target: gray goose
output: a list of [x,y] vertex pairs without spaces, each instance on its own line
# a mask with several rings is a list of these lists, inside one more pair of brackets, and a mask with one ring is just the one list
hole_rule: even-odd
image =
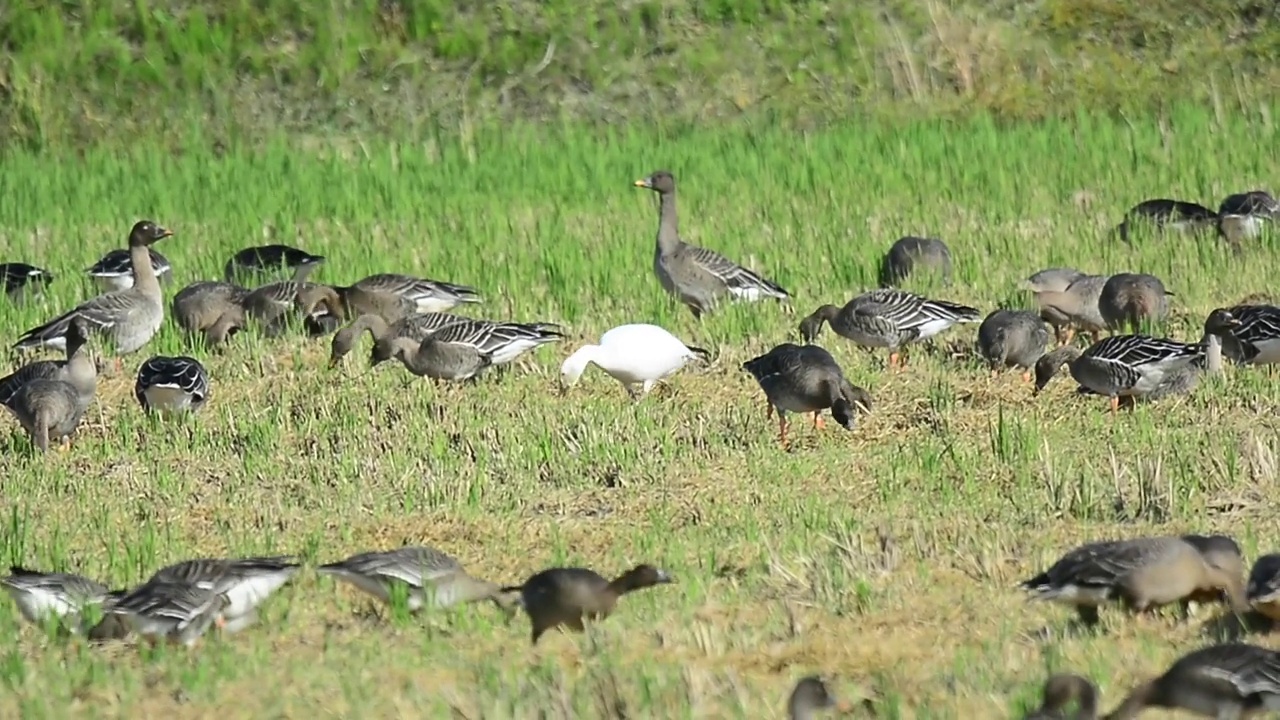
[[340,295],[330,286],[306,282],[292,281],[280,281],[261,286],[249,292],[241,302],[247,317],[261,326],[268,337],[275,337],[281,333],[292,318],[300,317],[305,320],[324,314],[332,316],[340,321],[345,317],[345,306]]
[[1271,222],[1280,214],[1280,204],[1269,192],[1258,190],[1229,195],[1219,206],[1218,215],[1220,236],[1238,250],[1244,241],[1255,239],[1261,234],[1264,224]]
[[[410,313],[430,313],[445,312],[461,304],[470,304],[483,302],[479,292],[473,287],[399,274],[383,273],[369,276],[349,286],[334,287],[345,297],[357,297],[363,294],[392,296],[407,301]],[[350,316],[356,317],[366,311],[349,312]],[[391,322],[397,318],[388,318]]]
[[1143,273],[1119,273],[1109,277],[1103,286],[1098,299],[1098,308],[1107,328],[1113,330],[1126,326],[1130,332],[1137,333],[1143,322],[1161,322],[1168,314],[1168,298],[1172,296],[1158,277]]
[[1059,289],[1059,282],[1052,282],[1047,279],[1037,286],[1043,289],[1033,289],[1034,298],[1041,313],[1041,317],[1054,326],[1059,344],[1066,344],[1070,342],[1076,330],[1090,334],[1091,342],[1096,342],[1107,325],[1099,309],[1099,299],[1109,276],[1083,274],[1069,282],[1066,286]]
[[1238,305],[1226,308],[1219,308],[1239,323],[1222,336],[1223,352],[1226,357],[1236,364],[1269,364],[1280,363],[1280,307],[1260,304],[1256,305]]
[[469,331],[465,325],[453,324],[445,327],[419,342],[403,336],[391,339],[392,356],[399,361],[414,375],[439,380],[468,380],[474,378],[493,363],[493,353],[481,351],[468,341]]
[[799,329],[804,342],[811,343],[819,334],[825,321],[835,333],[865,348],[886,348],[890,350],[889,367],[898,367],[899,349],[903,345],[924,340],[944,331],[956,324],[978,322],[981,316],[978,309],[946,301],[928,299],[916,294],[896,289],[880,289],[867,292],[852,299],[842,307],[827,304],[819,307],[801,322]]
[[88,329],[84,321],[78,318],[70,322],[65,338],[66,360],[41,360],[26,364],[11,374],[0,379],[0,404],[7,405],[20,388],[27,383],[37,379],[62,380],[71,384],[76,391],[79,403],[87,409],[96,391],[97,379],[96,363],[87,350]]
[[851,707],[840,701],[825,681],[817,676],[808,676],[797,682],[788,698],[787,707],[789,720],[811,720],[824,711],[831,710],[838,712],[847,712]]
[[1065,554],[1047,570],[1019,584],[1036,600],[1057,602],[1074,606],[1082,623],[1093,625],[1099,622],[1098,607],[1118,599],[1132,611],[1139,612],[1169,604],[1208,600],[1225,594],[1233,610],[1240,612],[1246,609],[1242,562],[1238,545],[1226,536],[1185,535],[1100,542],[1083,545]]
[[473,347],[480,354],[489,356],[493,365],[500,366],[510,363],[525,353],[544,345],[561,341],[565,337],[557,325],[550,323],[506,323],[460,317],[443,312],[410,316],[391,324],[376,315],[367,315],[357,318],[351,325],[335,334],[331,347],[331,365],[335,364],[351,350],[363,331],[369,331],[375,342],[371,355],[371,365],[375,366],[394,357],[397,337],[420,342],[434,335],[446,327],[450,328],[449,342]]
[[52,281],[54,276],[47,270],[30,264],[18,262],[0,263],[0,280],[3,284],[5,295],[11,300],[17,302],[24,300],[28,296],[38,295],[46,285]]
[[1250,572],[1246,592],[1249,603],[1258,612],[1273,621],[1280,620],[1280,554],[1268,554],[1257,559]]
[[210,627],[226,625],[222,613],[229,603],[228,597],[218,592],[216,583],[153,579],[126,593],[110,605],[109,612],[122,625],[124,630],[137,635],[152,644],[162,640],[190,647],[196,644]]
[[952,259],[948,246],[939,239],[905,236],[896,241],[884,257],[881,267],[881,287],[894,287],[919,270],[930,270],[935,272],[945,284],[949,284],[952,271]]
[[123,593],[111,591],[101,583],[79,575],[67,573],[44,573],[13,565],[8,576],[0,578],[0,583],[14,600],[22,617],[38,627],[50,620],[56,620],[64,631],[78,635],[86,634],[91,628],[95,606],[100,614],[117,597]]
[[1106,716],[1108,720],[1131,720],[1148,708],[1180,709],[1204,717],[1227,719],[1262,716],[1273,716],[1280,711],[1280,653],[1270,649],[1242,643],[1225,643],[1202,648],[1183,656],[1158,677],[1137,686],[1116,709]]
[[752,302],[767,298],[787,300],[790,294],[777,284],[711,250],[686,243],[680,238],[676,205],[676,183],[671,172],[660,170],[643,179],[635,181],[634,185],[652,190],[659,196],[659,220],[654,259],[654,271],[663,288],[687,306],[698,319],[712,310],[722,297],[729,296],[735,299]]
[[174,233],[147,220],[134,224],[129,236],[129,247],[132,258],[135,278],[134,287],[97,296],[44,324],[25,332],[13,346],[21,350],[47,346],[64,349],[67,329],[73,318],[82,318],[93,332],[106,338],[120,355],[133,353],[150,341],[163,323],[164,311],[160,286],[149,259],[148,249],[150,245]]
[[168,415],[199,411],[207,402],[209,395],[209,379],[207,371],[198,360],[187,356],[153,356],[140,366],[135,383],[134,394],[144,412]]
[[225,601],[215,621],[224,633],[234,633],[252,624],[256,618],[256,608],[292,578],[301,567],[292,556],[256,556],[243,558],[206,558],[183,561],[165,567],[155,573],[147,583],[152,584],[188,585],[200,590],[210,591],[222,596]]
[[406,600],[408,611],[416,612],[425,607],[443,608],[489,599],[504,610],[510,610],[513,605],[512,597],[501,592],[498,585],[472,577],[455,558],[433,547],[421,546],[406,546],[395,550],[358,553],[343,560],[319,566],[318,571],[350,584],[384,603],[391,604],[397,585],[407,589]]
[[675,583],[675,579],[667,572],[651,565],[641,564],[611,581],[587,568],[555,568],[542,571],[530,577],[521,585],[502,588],[501,593],[519,593],[520,603],[531,621],[531,642],[535,645],[544,633],[556,627],[564,627],[580,632],[585,631],[584,620],[597,621],[608,617],[613,611],[620,597],[629,593],[663,584]]
[[248,289],[232,283],[217,281],[199,281],[186,286],[175,295],[171,304],[171,314],[177,324],[189,335],[202,335],[209,346],[216,346],[244,325],[245,310],[242,304],[249,293]]
[[[112,292],[130,289],[134,284],[134,278],[131,253],[129,249],[116,249],[107,253],[85,272],[94,279],[104,292]],[[172,266],[168,259],[158,252],[149,248],[150,264],[155,275],[162,283],[166,283],[172,278]]]
[[1024,370],[1023,379],[1031,380],[1030,371],[1045,352],[1050,339],[1048,328],[1039,315],[1031,311],[1001,309],[993,312],[986,317],[978,328],[977,343],[980,354],[987,361],[993,378],[1005,367],[1018,367]]
[[406,337],[419,342],[444,327],[462,322],[467,318],[445,313],[426,313],[405,317],[389,324],[381,315],[369,314],[358,316],[351,324],[335,333],[331,343],[330,367],[335,367],[354,347],[363,332],[368,331],[375,343],[371,365],[375,366],[391,358],[393,353],[392,340],[398,337]]
[[230,283],[237,283],[243,280],[249,280],[253,284],[279,277],[283,271],[297,281],[301,281],[326,260],[323,256],[315,255],[294,247],[280,244],[267,245],[245,248],[234,254],[227,262],[224,268],[224,279]]
[[788,423],[786,417],[788,412],[812,413],[815,428],[822,428],[821,411],[830,407],[833,416],[844,428],[852,430],[855,425],[857,411],[870,412],[872,408],[872,399],[865,390],[849,383],[839,366],[829,352],[816,345],[801,346],[787,343],[777,346],[765,354],[746,361],[741,367],[749,372],[765,392],[768,401],[767,418],[776,410],[779,420],[779,440],[785,447]]

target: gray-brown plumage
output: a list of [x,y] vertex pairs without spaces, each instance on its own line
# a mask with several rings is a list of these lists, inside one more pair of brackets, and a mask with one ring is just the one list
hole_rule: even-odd
[[559,626],[578,631],[584,631],[584,620],[594,621],[603,619],[612,613],[619,598],[628,593],[662,584],[676,582],[670,574],[651,565],[641,564],[611,581],[591,570],[583,568],[555,568],[542,571],[530,577],[521,585],[502,588],[503,593],[519,592],[520,602],[531,622],[531,639],[534,644],[547,631]]
[[465,321],[463,317],[446,313],[422,313],[408,316],[390,324],[381,316],[374,314],[360,315],[347,326],[334,334],[331,343],[330,367],[336,366],[352,349],[366,330],[375,342],[370,365],[375,366],[391,358],[394,353],[393,339],[403,336],[419,343],[443,327]]
[[1087,544],[1069,552],[1043,573],[1021,583],[1034,599],[1054,601],[1075,606],[1082,622],[1089,624],[1098,623],[1098,606],[1118,600],[1133,612],[1140,612],[1175,603],[1203,600],[1225,594],[1233,610],[1240,612],[1247,608],[1241,564],[1226,549],[1228,543],[1235,547],[1234,541],[1221,536],[1150,537]]
[[1256,559],[1249,576],[1246,593],[1249,603],[1257,612],[1274,621],[1280,620],[1280,554],[1268,554]]
[[853,385],[844,377],[843,371],[828,351],[816,345],[802,346],[786,343],[743,363],[742,368],[751,374],[765,392],[768,404],[767,417],[776,411],[779,419],[780,443],[786,444],[787,412],[813,413],[815,428],[822,428],[821,411],[829,408],[837,422],[850,431],[855,427],[857,411],[870,412],[872,408],[871,396],[863,389]]
[[[134,275],[132,267],[132,255],[128,248],[111,250],[87,270],[87,274],[94,279],[104,292],[113,292],[131,288],[134,283]],[[162,284],[166,283],[172,278],[172,266],[168,259],[152,248],[148,248],[152,270]]]
[[250,290],[236,284],[219,281],[199,281],[186,286],[175,295],[171,304],[171,313],[176,323],[190,336],[198,335],[203,337],[208,346],[215,346],[243,327],[245,320],[245,310],[242,304]]
[[829,324],[835,333],[863,347],[889,349],[889,368],[898,367],[899,349],[904,345],[925,340],[944,331],[957,324],[979,322],[981,312],[975,308],[947,301],[929,299],[919,295],[898,289],[877,289],[858,295],[841,307],[824,303],[800,322],[799,331],[806,344],[812,342],[819,334],[824,323]]
[[112,592],[104,584],[76,574],[39,572],[15,565],[10,567],[10,575],[0,579],[0,584],[14,600],[23,618],[34,625],[40,625],[49,620],[56,620],[63,630],[71,634],[86,634],[106,606],[124,592]]
[[790,294],[777,284],[709,249],[688,244],[680,238],[676,205],[676,183],[671,172],[660,170],[643,179],[635,181],[636,186],[653,190],[659,197],[659,222],[654,259],[654,271],[664,289],[691,309],[696,319],[712,310],[723,297],[752,302],[768,298],[787,300]]
[[[375,303],[403,312],[402,317],[412,314],[445,312],[462,303],[479,303],[483,299],[474,287],[393,273],[381,273],[366,277],[350,286],[334,286],[348,305],[348,316],[355,317],[371,311],[364,306]],[[400,318],[380,313],[390,323]]]
[[897,285],[910,276],[923,270],[935,273],[945,284],[950,282],[952,267],[951,253],[944,242],[937,239],[906,236],[896,241],[891,247],[882,261],[880,282],[883,288]]
[[129,236],[129,250],[133,259],[134,285],[128,289],[97,296],[50,321],[24,333],[13,347],[20,349],[29,349],[48,346],[64,349],[66,332],[73,318],[81,318],[92,332],[108,340],[118,355],[130,354],[143,347],[158,331],[163,321],[164,311],[160,285],[151,264],[148,249],[150,245],[174,234],[147,219],[134,224]]
[[1131,720],[1149,708],[1179,709],[1201,716],[1222,720],[1265,716],[1274,717],[1280,710],[1280,653],[1270,649],[1241,643],[1224,643],[1196,650],[1179,659],[1161,676],[1137,686],[1116,709],[1106,716],[1107,720]]
[[[1099,702],[1099,693],[1093,682],[1081,676],[1072,674],[1055,674],[1045,681],[1042,692],[1042,703],[1040,707],[1025,715],[1023,720],[1065,720],[1069,717],[1079,720],[1096,720]],[[1071,716],[1066,715],[1066,709],[1074,703],[1077,711]]]
[[1168,310],[1168,298],[1172,296],[1159,279],[1149,274],[1135,273],[1119,273],[1109,277],[1103,286],[1098,298],[1098,308],[1107,328],[1113,330],[1125,328],[1136,334],[1144,322],[1160,322],[1166,317]]
[[344,560],[320,566],[318,571],[346,582],[385,603],[390,604],[396,585],[405,587],[407,608],[413,613],[427,606],[443,608],[489,599],[505,611],[514,607],[514,594],[501,592],[499,585],[472,577],[455,558],[433,547],[421,546],[407,546],[393,550],[359,553]]
[[1143,201],[1127,211],[1123,220],[1115,229],[1121,240],[1127,243],[1132,243],[1134,230],[1143,226],[1152,228],[1161,233],[1169,231],[1192,234],[1210,231],[1215,227],[1218,221],[1218,215],[1212,210],[1198,203],[1162,198]]
[[85,410],[80,403],[79,395],[74,386],[64,380],[36,379],[22,385],[6,405],[29,435],[34,446],[41,452],[47,452],[51,441],[60,440],[74,432]]
[[42,360],[28,363],[9,375],[0,379],[0,404],[7,404],[24,384],[37,379],[62,380],[71,384],[76,391],[80,404],[87,409],[96,391],[97,381],[96,364],[87,349],[87,328],[85,322],[77,318],[70,323],[65,338],[66,356],[65,360]]
[[466,327],[454,323],[439,330],[419,342],[406,337],[397,337],[392,340],[393,357],[401,362],[414,375],[440,380],[467,380],[475,377],[494,362],[492,353],[482,351],[466,341]]
[[788,698],[787,708],[789,720],[811,720],[827,710],[843,711],[849,708],[839,699],[824,680],[817,676],[808,676],[797,682]]
[[345,306],[340,295],[332,287],[308,282],[282,281],[261,286],[249,292],[241,301],[247,317],[262,327],[268,337],[278,336],[292,320],[310,318],[323,314],[331,315],[340,320],[345,318]]
[[[1098,300],[1109,276],[1095,275],[1082,275],[1069,282],[1062,290],[1032,290],[1042,318],[1055,327],[1055,333],[1060,344],[1069,343],[1076,330],[1090,334],[1093,343],[1107,326],[1099,310]],[[1045,282],[1041,287],[1056,287],[1058,283]]]
[[1257,238],[1262,232],[1264,225],[1273,222],[1280,214],[1280,203],[1268,192],[1260,190],[1231,194],[1224,199],[1218,208],[1218,227],[1220,236],[1234,249],[1239,250],[1243,242]]
[[986,317],[978,328],[977,343],[980,354],[987,362],[993,377],[1003,368],[1016,367],[1024,369],[1024,380],[1030,380],[1030,370],[1045,352],[1050,338],[1048,327],[1036,313],[1023,310],[1000,309],[993,312]]

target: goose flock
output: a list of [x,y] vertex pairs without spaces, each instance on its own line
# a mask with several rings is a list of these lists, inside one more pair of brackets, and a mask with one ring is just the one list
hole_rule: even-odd
[[[440,382],[475,381],[491,368],[508,366],[540,347],[565,341],[563,327],[549,322],[475,319],[451,311],[484,302],[477,288],[448,282],[382,272],[344,286],[308,280],[326,259],[284,244],[245,248],[226,261],[223,279],[195,281],[175,293],[166,313],[163,286],[172,282],[173,266],[153,246],[175,234],[150,219],[133,225],[125,249],[113,249],[87,271],[103,291],[16,338],[16,350],[55,349],[63,359],[28,362],[0,380],[0,398],[41,452],[67,442],[95,397],[99,366],[90,349],[122,361],[147,346],[169,315],[196,348],[218,349],[239,331],[274,337],[298,328],[313,336],[332,335],[330,365],[339,365],[369,333],[371,366],[395,359],[411,374]],[[1160,279],[1144,273],[1091,274],[1070,268],[1041,269],[1024,282],[1038,309],[997,308],[989,312],[895,287],[914,272],[933,271],[949,282],[953,255],[941,240],[909,237],[894,243],[881,268],[882,285],[838,304],[821,303],[798,323],[797,337],[741,364],[765,394],[767,416],[777,413],[779,441],[787,447],[788,414],[808,414],[819,429],[826,411],[848,431],[874,406],[870,392],[851,383],[830,351],[814,343],[825,329],[869,352],[887,351],[886,368],[902,373],[910,348],[963,324],[977,324],[976,347],[993,374],[1017,368],[1037,395],[1065,365],[1083,393],[1106,397],[1114,414],[1124,404],[1192,392],[1202,374],[1220,372],[1227,361],[1240,365],[1280,363],[1280,307],[1262,304],[1223,305],[1206,316],[1202,337],[1187,341],[1140,333],[1166,318],[1171,294]],[[15,567],[0,581],[27,620],[99,641],[139,638],[191,646],[212,629],[233,634],[253,624],[256,608],[302,569],[293,556],[193,559],[160,569],[139,586],[114,590],[82,575]],[[1280,554],[1260,558],[1246,583],[1241,549],[1230,537],[1191,535],[1103,542],[1080,547],[1022,586],[1035,598],[1070,604],[1086,626],[1098,623],[1098,608],[1115,602],[1135,613],[1169,605],[1223,599],[1234,613],[1251,608],[1280,619]],[[392,550],[363,552],[315,569],[387,603],[404,602],[410,611],[488,600],[508,615],[521,609],[530,621],[532,643],[553,628],[577,630],[612,613],[622,594],[676,582],[668,571],[643,563],[611,579],[586,568],[554,568],[537,571],[517,586],[473,578],[453,557],[433,547],[409,546]],[[1178,707],[1221,719],[1280,707],[1280,654],[1254,646],[1228,643],[1191,653],[1159,678],[1137,689],[1109,717],[1132,717],[1145,707]],[[790,291],[713,250],[685,243],[680,236],[674,175],[659,170],[633,184],[657,196],[658,223],[652,269],[662,289],[702,321],[724,302],[792,301]],[[712,354],[653,324],[630,322],[571,352],[561,364],[560,389],[566,393],[592,364],[617,380],[637,403],[659,383],[692,363],[709,362]],[[1115,233],[1130,243],[1140,222],[1157,232],[1215,232],[1237,250],[1280,214],[1280,203],[1263,191],[1230,195],[1216,212],[1195,203],[1163,199],[1142,202],[1127,213]],[[207,405],[215,380],[194,356],[151,356],[138,365],[134,396],[144,412],[165,416],[197,413]],[[1055,675],[1044,685],[1044,708],[1028,717],[1059,717],[1073,703],[1078,717],[1096,717],[1097,688],[1081,675]],[[43,268],[19,262],[0,264],[7,295],[17,303],[39,293],[54,277]],[[838,704],[820,678],[805,678],[788,701],[794,718]]]

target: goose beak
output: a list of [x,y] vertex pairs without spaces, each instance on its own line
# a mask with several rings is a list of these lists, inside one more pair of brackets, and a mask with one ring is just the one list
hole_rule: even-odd
[[157,227],[157,238],[163,238],[170,237],[174,235],[173,231],[163,227]]
[[658,570],[658,582],[664,584],[672,584],[676,582],[676,578],[665,570]]
[[651,184],[647,178],[637,180],[633,183],[635,187],[650,188]]

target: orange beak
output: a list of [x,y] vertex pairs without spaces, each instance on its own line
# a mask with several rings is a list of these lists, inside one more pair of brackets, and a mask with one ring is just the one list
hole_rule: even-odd
[[174,235],[172,231],[166,228],[160,227],[162,228],[158,228],[161,237],[170,237]]
[[647,179],[642,179],[634,181],[634,186],[639,187],[645,187],[645,188],[649,187],[649,183]]

